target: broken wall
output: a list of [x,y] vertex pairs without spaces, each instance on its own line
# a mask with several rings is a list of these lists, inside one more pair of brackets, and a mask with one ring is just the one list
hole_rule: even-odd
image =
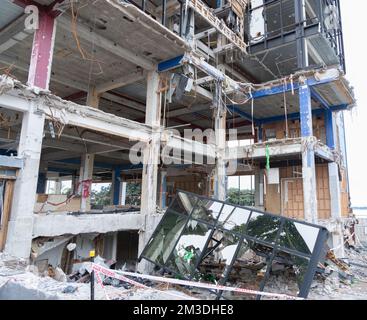
[[[281,213],[286,217],[304,220],[303,180],[302,182],[302,168],[299,166],[280,168],[280,184],[272,185],[266,183],[265,206],[265,211],[278,214]],[[318,211],[318,218],[321,220],[326,220],[331,218],[330,192],[329,183],[329,179],[328,164],[320,164],[316,166],[317,189]]]
[[[275,139],[281,140],[286,138],[286,126],[285,121],[280,121],[268,124],[263,126],[263,136],[265,141]],[[326,144],[326,134],[325,121],[323,116],[313,116],[313,130],[314,136],[324,144]],[[300,120],[288,120],[288,138],[300,138],[301,136]]]

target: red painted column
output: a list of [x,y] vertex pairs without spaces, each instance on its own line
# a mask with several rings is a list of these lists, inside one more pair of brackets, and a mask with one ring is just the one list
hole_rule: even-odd
[[29,72],[28,79],[28,85],[37,87],[48,90],[49,88],[52,64],[54,43],[55,42],[56,26],[56,19],[52,16],[40,10],[39,25],[39,29],[35,33],[34,38]]

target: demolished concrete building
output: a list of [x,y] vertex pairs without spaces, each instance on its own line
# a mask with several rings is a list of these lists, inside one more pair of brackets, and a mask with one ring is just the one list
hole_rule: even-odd
[[[116,260],[120,266],[126,263],[134,265],[178,189],[225,201],[228,176],[255,176],[255,209],[320,225],[330,232],[329,245],[339,257],[343,257],[344,228],[353,221],[349,192],[344,113],[355,106],[353,90],[347,81],[339,0],[228,0],[218,1],[184,0],[131,1],[105,0],[89,1],[7,0],[0,3],[0,206],[0,249],[16,257],[29,259],[41,269],[59,266],[68,274],[87,258],[92,249],[105,258]],[[91,208],[91,185],[98,182],[113,183],[110,204],[101,208]],[[137,202],[126,203],[128,184],[139,185]],[[230,144],[231,140],[249,140],[249,146]],[[66,180],[71,186],[67,194],[61,190]],[[149,269],[143,261],[138,268],[144,272]],[[76,244],[76,249],[68,251],[67,244]],[[54,190],[48,191],[51,182]]]

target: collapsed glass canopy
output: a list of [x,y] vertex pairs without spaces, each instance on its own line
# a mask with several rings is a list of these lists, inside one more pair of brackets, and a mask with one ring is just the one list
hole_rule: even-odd
[[[160,222],[142,253],[139,259],[143,258],[153,263],[164,270],[184,279],[230,286],[260,291],[294,294],[306,299],[319,262],[325,257],[328,231],[323,227],[262,212],[249,208],[236,206],[182,191],[178,191],[177,195]],[[260,297],[225,292],[211,291],[212,298],[233,299],[252,299]],[[288,283],[286,287],[288,292],[279,292],[285,289],[275,285],[280,270],[287,275],[287,281],[295,283],[293,287]]]

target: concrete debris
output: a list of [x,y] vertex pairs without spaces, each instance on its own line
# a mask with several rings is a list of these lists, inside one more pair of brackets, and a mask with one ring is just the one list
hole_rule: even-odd
[[55,274],[53,278],[58,281],[63,282],[67,282],[67,277],[65,273],[63,272],[61,268],[57,267],[55,270]]
[[78,288],[74,286],[68,286],[64,288],[62,292],[65,293],[69,293],[71,294],[77,291]]
[[[87,283],[81,283],[71,276],[67,277],[60,268],[49,269],[45,276],[39,275],[36,266],[26,266],[24,261],[1,254],[0,259],[0,300],[12,299],[37,300],[90,300],[90,278],[89,273],[91,269],[90,263],[84,263],[78,271],[79,279],[87,275]],[[347,250],[347,258],[344,263],[349,266],[349,272],[354,276],[350,281],[346,280],[335,266],[327,265],[322,272],[317,274],[311,288],[309,296],[309,300],[367,299],[367,250]],[[95,289],[96,293],[96,299],[101,300],[107,299],[104,289],[107,293],[110,300],[142,300],[181,299],[190,299],[194,298],[205,299],[212,299],[209,292],[192,288],[184,288],[177,286],[168,287],[151,281],[138,278],[134,278],[135,281],[151,288],[149,289],[137,288],[129,283],[108,277],[103,277],[104,290],[96,283]],[[276,293],[280,292],[291,295],[296,295],[299,289],[293,268],[278,262],[273,264],[271,274],[264,291]],[[256,267],[251,266],[246,274],[236,275],[234,271],[231,276],[238,278],[237,285],[251,289],[251,284],[248,280],[256,278],[256,283],[260,283],[263,275],[260,265]],[[96,256],[96,263],[110,268],[111,262]],[[255,265],[263,262],[255,261]],[[353,265],[354,262],[358,262],[358,266]],[[219,273],[221,269],[217,265]],[[49,277],[49,272],[53,277]]]

